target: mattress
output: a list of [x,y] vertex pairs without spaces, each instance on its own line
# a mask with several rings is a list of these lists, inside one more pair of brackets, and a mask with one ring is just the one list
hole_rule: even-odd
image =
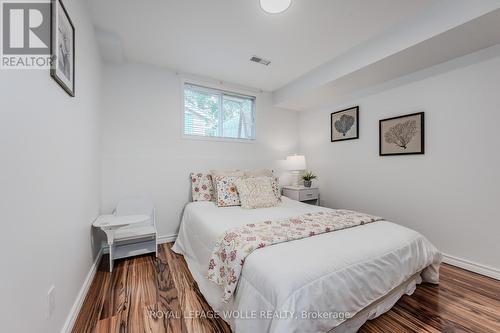
[[[206,278],[209,259],[218,238],[228,229],[247,224],[302,215],[306,213],[330,210],[328,208],[309,205],[283,197],[282,203],[276,207],[248,210],[237,207],[218,208],[213,202],[194,202],[186,205],[177,239],[172,249],[176,252],[183,255],[193,276],[206,300],[231,326],[235,333],[266,332],[326,332],[330,331],[355,332],[365,319],[370,319],[388,310],[387,305],[392,306],[394,297],[384,303],[379,303],[396,290],[401,290],[397,297],[413,291],[411,287],[422,280],[431,283],[438,283],[441,254],[426,238],[414,230],[386,221],[382,221],[274,245],[254,251],[246,259],[234,297],[227,303],[222,302],[222,289]],[[420,272],[418,279],[411,277]]]

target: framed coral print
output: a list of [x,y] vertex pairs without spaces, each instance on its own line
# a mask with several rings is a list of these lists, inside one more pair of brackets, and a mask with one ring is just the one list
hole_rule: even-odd
[[357,139],[359,138],[359,106],[331,113],[331,142],[348,140]]
[[61,0],[53,0],[51,8],[52,14],[51,40],[52,64],[50,73],[53,78],[70,96],[75,97],[75,29],[71,20]]
[[424,154],[425,150],[424,148],[425,142],[424,137],[425,131],[424,124],[424,112],[410,114],[386,119],[384,119],[379,121],[379,156],[397,155]]

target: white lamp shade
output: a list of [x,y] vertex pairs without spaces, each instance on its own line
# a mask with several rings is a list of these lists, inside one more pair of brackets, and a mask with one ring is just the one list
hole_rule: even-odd
[[306,161],[305,156],[301,155],[291,155],[286,158],[288,170],[296,171],[301,170],[305,170],[306,168]]
[[260,0],[260,5],[263,10],[268,13],[275,14],[277,14],[283,12],[289,8],[291,4],[291,0]]

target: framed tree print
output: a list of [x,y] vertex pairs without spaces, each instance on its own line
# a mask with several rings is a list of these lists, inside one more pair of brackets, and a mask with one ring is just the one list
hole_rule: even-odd
[[51,11],[52,20],[51,31],[51,50],[52,56],[51,75],[68,94],[73,97],[75,96],[75,30],[72,22],[61,0],[52,0]]
[[425,131],[424,124],[424,112],[410,114],[386,119],[384,119],[379,121],[379,156],[396,155],[424,154],[425,150],[424,148],[425,142],[424,137]]
[[331,113],[331,142],[348,140],[357,139],[359,138],[359,106]]

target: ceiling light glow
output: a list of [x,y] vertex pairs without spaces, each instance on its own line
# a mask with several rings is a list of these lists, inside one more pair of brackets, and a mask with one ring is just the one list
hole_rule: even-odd
[[281,13],[288,9],[290,7],[291,3],[292,0],[260,0],[260,5],[263,10],[268,13],[272,14],[276,14]]

